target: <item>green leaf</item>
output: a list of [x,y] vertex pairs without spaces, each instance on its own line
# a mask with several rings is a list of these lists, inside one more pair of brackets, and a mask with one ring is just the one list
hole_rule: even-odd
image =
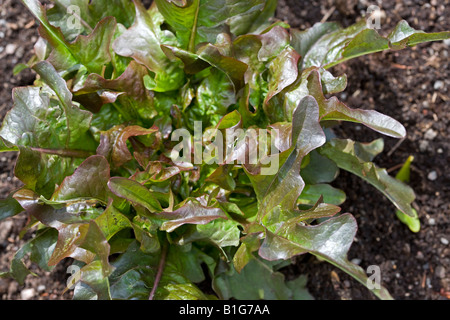
[[174,60],[177,58],[183,61],[185,72],[189,74],[194,74],[201,71],[210,66],[212,66],[224,72],[233,83],[236,92],[242,87],[244,74],[247,70],[247,66],[246,64],[231,56],[225,55],[219,47],[209,43],[207,44],[201,45],[195,53],[189,52],[174,46],[163,45],[162,48],[166,55]]
[[10,194],[7,198],[3,199],[0,199],[0,221],[5,219],[16,215],[24,211],[24,210],[20,204],[11,196],[14,194]]
[[82,35],[78,36],[74,42],[65,44],[66,50],[53,50],[47,60],[58,70],[67,70],[79,64],[83,65],[90,73],[101,74],[104,66],[105,66],[111,61],[110,48],[115,31],[116,25],[116,20],[112,17],[108,17],[98,22],[98,23],[93,31],[87,36]]
[[415,197],[413,190],[408,186],[402,182],[388,175],[385,169],[378,168],[375,164],[360,157],[358,153],[358,149],[364,149],[364,145],[350,140],[338,139],[333,139],[320,149],[320,153],[326,156],[338,165],[338,167],[356,175],[372,185],[380,191],[401,211],[405,214],[412,217],[416,216],[412,209],[411,204]]
[[[111,288],[111,295],[113,299],[134,299],[147,300],[150,292],[154,285],[154,281],[157,271],[161,255],[157,254],[145,254],[139,249],[139,245],[135,242],[130,245],[126,251],[113,262],[115,269],[110,278]],[[161,279],[155,293],[154,299],[161,300],[176,300],[180,299],[197,300],[204,300],[209,299],[184,275],[185,268],[189,268],[188,273],[195,269],[202,273],[200,266],[196,266],[194,251],[183,251],[179,246],[171,246],[165,260],[165,265]]]
[[301,277],[294,281],[286,281],[285,276],[280,272],[274,271],[269,262],[261,259],[252,258],[239,274],[232,266],[226,271],[215,276],[213,280],[213,288],[219,295],[221,299],[227,300],[231,298],[242,300],[301,300],[312,299],[305,288],[305,278]]
[[[266,230],[266,237],[259,250],[260,256],[268,260],[288,259],[294,256],[308,252],[319,257],[343,270],[364,285],[367,285],[367,276],[362,268],[348,261],[347,254],[356,233],[357,227],[355,219],[349,214],[345,214],[335,218],[331,218],[320,224],[315,226],[307,226],[295,223],[286,223],[281,226],[275,234]],[[382,299],[393,299],[384,287],[380,289],[372,289],[371,291],[377,296]]]
[[[396,215],[400,221],[407,225],[409,229],[413,232],[420,232],[420,221],[418,217],[417,211],[413,208],[412,209],[413,214],[414,212],[414,216],[407,215],[400,210],[396,210]],[[408,183],[410,179],[410,165],[414,158],[413,156],[409,156],[401,168],[396,175],[395,178],[403,182]]]
[[304,204],[313,205],[318,202],[321,196],[323,197],[323,201],[330,204],[339,205],[345,201],[346,197],[345,193],[341,190],[333,187],[328,184],[316,184],[314,185],[305,185],[305,186],[298,200],[298,204]]
[[[23,87],[13,89],[13,94],[14,108],[8,112],[4,119],[3,126],[0,131],[0,136],[9,142],[17,146],[23,146],[54,150],[61,149],[89,150],[92,146],[87,132],[89,128],[90,117],[90,113],[75,108],[70,105],[67,109],[63,106],[53,103],[48,94],[41,92],[41,89],[37,87]],[[86,139],[82,145],[80,138]]]
[[5,140],[0,136],[0,152],[6,152],[15,151],[19,151],[19,149],[18,148],[7,141]]
[[307,283],[307,277],[303,275],[300,275],[300,276],[293,280],[291,280],[286,283],[287,287],[291,289],[293,293],[293,300],[314,300],[313,296],[309,293],[306,287]]
[[231,33],[237,36],[245,34],[254,33],[258,33],[264,30],[269,27],[271,22],[269,19],[273,17],[277,7],[277,0],[266,0],[263,9],[255,10],[245,14],[236,15],[228,19],[230,27]]
[[313,44],[307,43],[309,49],[304,57],[304,69],[313,66],[328,68],[353,58],[372,53],[392,49],[397,50],[402,49],[408,46],[413,46],[424,42],[442,40],[450,38],[450,32],[426,33],[420,30],[416,30],[410,27],[407,22],[403,20],[399,22],[392,32],[386,37],[379,35],[377,31],[371,29],[366,19],[362,19],[359,22],[345,29],[340,28],[332,32],[323,27],[316,27],[317,30],[311,30],[310,34],[321,31],[325,31],[322,37],[312,39]]
[[162,212],[163,210],[160,204],[156,198],[149,189],[135,181],[126,178],[120,177],[113,177],[108,181],[108,186],[113,193],[122,198],[124,198],[130,201],[135,205],[139,205],[145,208],[151,212]]
[[300,173],[306,184],[312,185],[315,184],[329,183],[335,180],[339,173],[339,169],[335,163],[331,160],[326,157],[321,155],[317,150],[313,150],[310,154],[310,161],[307,166],[302,169]]
[[[116,22],[115,18],[109,17],[104,19],[98,23],[90,35],[86,36],[80,35],[73,43],[67,42],[61,29],[54,26],[48,20],[45,8],[40,4],[38,0],[21,0],[29,10],[38,20],[40,24],[39,29],[41,36],[49,42],[53,48],[53,50],[48,60],[59,70],[73,67],[79,64],[83,65],[89,72],[99,73],[102,71],[102,67],[110,61],[109,48],[112,37],[114,33]],[[83,8],[83,5],[79,0],[75,5],[82,5],[78,8]],[[84,23],[84,27],[89,27],[88,23]],[[67,30],[67,28],[62,29]]]
[[298,73],[298,68],[297,66],[300,56],[291,46],[287,46],[278,56],[269,63],[269,75],[268,92],[264,101],[264,105],[275,95],[293,83],[297,79]]
[[27,186],[27,188],[31,189],[42,195],[46,198],[50,198],[56,188],[55,186],[60,184],[66,176],[73,174],[74,171],[83,160],[71,157],[65,157],[46,153],[20,146],[20,150],[14,172],[15,176]]
[[313,45],[324,35],[330,33],[339,29],[339,25],[333,22],[326,22],[324,23],[316,23],[310,28],[303,31],[294,28],[290,30],[291,38],[291,44],[294,49],[301,55],[301,59],[299,64],[300,70],[302,67],[304,58]]
[[126,217],[118,210],[113,206],[111,202],[110,202],[104,212],[98,216],[95,220],[96,223],[105,237],[108,241],[117,233],[123,229],[131,227],[131,224],[127,217]]
[[177,38],[182,48],[194,53],[197,44],[204,42],[215,43],[217,35],[225,31],[225,27],[228,19],[241,15],[248,14],[262,9],[264,1],[260,0],[243,1],[231,0],[202,0],[184,1],[180,4],[173,1],[161,0],[155,0],[159,10],[168,24],[176,31]]
[[93,291],[97,296],[97,300],[111,300],[111,295],[108,277],[104,274],[102,265],[100,261],[94,261],[84,266],[80,271],[80,281],[88,285]]
[[57,233],[55,229],[48,228],[38,233],[37,235],[22,246],[16,253],[11,263],[10,271],[7,273],[22,285],[24,282],[28,274],[36,275],[26,267],[23,260],[27,255],[30,255],[30,260],[38,265],[42,270],[50,271],[54,268],[48,265],[48,261],[55,246],[57,238]]
[[238,246],[240,242],[240,231],[238,227],[239,225],[236,221],[230,220],[220,219],[216,219],[206,224],[202,224],[191,226],[191,228],[184,232],[182,236],[179,240],[181,244],[185,244],[198,241],[203,241],[210,242],[220,248],[230,246]]

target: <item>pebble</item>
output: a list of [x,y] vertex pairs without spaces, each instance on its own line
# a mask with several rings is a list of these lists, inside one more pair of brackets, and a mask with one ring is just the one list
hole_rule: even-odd
[[351,262],[357,265],[359,265],[362,261],[362,260],[358,258],[355,258],[351,260]]
[[434,84],[434,90],[438,90],[444,87],[444,82],[440,80],[437,80]]
[[5,54],[8,55],[14,54],[17,48],[17,45],[15,44],[8,44],[7,46],[6,44],[5,50]]
[[446,271],[444,267],[440,265],[436,267],[435,272],[436,276],[441,279],[445,278],[445,275]]
[[428,224],[432,226],[436,224],[436,222],[434,218],[429,218],[428,220]]
[[442,244],[447,245],[449,244],[449,240],[445,239],[447,238],[442,237],[441,239],[440,237],[440,240]]
[[22,300],[28,300],[32,299],[35,295],[35,289],[33,288],[28,288],[30,289],[26,289],[22,290],[20,295]]
[[429,141],[425,140],[420,140],[419,143],[419,149],[421,152],[425,152],[428,149],[429,145]]
[[433,140],[438,134],[438,132],[434,130],[431,128],[429,129],[425,132],[424,137],[427,140]]
[[443,42],[445,45],[450,47],[450,39],[445,39]]
[[13,227],[13,221],[11,220],[4,220],[0,225],[0,241],[6,240],[9,234]]
[[37,289],[38,292],[42,292],[46,290],[46,286],[41,284],[41,285],[38,286]]
[[432,171],[427,175],[429,176],[427,176],[430,181],[432,181],[436,180],[438,176],[437,177],[437,173],[436,171]]

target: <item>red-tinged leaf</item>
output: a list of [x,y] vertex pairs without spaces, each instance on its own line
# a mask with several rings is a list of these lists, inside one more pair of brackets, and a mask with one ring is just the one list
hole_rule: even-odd
[[405,214],[411,217],[415,217],[418,215],[413,210],[411,204],[415,198],[414,192],[409,186],[389,175],[384,168],[379,168],[372,162],[370,162],[370,158],[373,147],[358,143],[351,140],[338,139],[334,139],[321,148],[320,153],[324,155],[337,164],[339,168],[346,170],[358,176],[375,187],[381,192],[401,211]]
[[244,74],[247,69],[247,65],[244,63],[233,57],[224,55],[222,50],[217,46],[208,43],[199,47],[197,51],[193,53],[183,50],[174,46],[164,45],[162,47],[167,56],[173,59],[176,58],[180,59],[184,65],[186,73],[194,74],[199,72],[210,66],[212,66],[224,72],[233,83],[236,92],[243,86]]
[[118,78],[110,80],[96,74],[90,74],[85,81],[82,87],[78,89],[74,92],[74,100],[81,103],[84,107],[94,112],[98,112],[104,103],[120,102],[121,114],[128,120],[138,117],[145,119],[150,119],[155,115],[155,111],[153,107],[153,98],[150,92],[145,88],[144,77],[148,75],[148,71],[146,67],[132,60],[123,73]]
[[179,208],[172,212],[161,212],[158,216],[170,220],[162,223],[161,229],[166,231],[171,232],[182,225],[187,224],[206,224],[213,220],[221,218],[227,219],[226,215],[220,208],[208,207],[201,204],[196,200],[192,199],[187,199]]
[[147,76],[149,82],[153,83],[148,88],[155,91],[162,92],[174,90],[180,88],[184,83],[184,76],[180,64],[170,61],[161,49],[161,44],[171,44],[175,42],[175,37],[168,31],[163,32],[158,25],[162,23],[162,19],[156,20],[157,11],[153,11],[153,15],[143,7],[140,1],[136,1],[136,18],[132,27],[127,30],[114,41],[113,46],[114,51],[121,56],[132,57],[138,62],[144,65],[154,73],[154,77]]
[[189,169],[181,167],[166,163],[162,161],[152,161],[146,167],[145,171],[136,172],[132,177],[132,178],[140,183],[155,182],[160,182],[165,181],[179,174],[183,171],[188,171],[193,168],[189,168]]
[[[347,257],[347,253],[353,241],[357,228],[356,220],[349,214],[345,214],[335,218],[331,218],[320,224],[315,226],[307,226],[294,223],[285,223],[275,234],[267,230],[266,237],[259,250],[260,256],[268,260],[288,259],[294,256],[308,252],[321,258],[338,267],[353,277],[363,285],[367,285],[367,276],[362,268],[348,261]],[[383,286],[381,289],[372,289],[371,291],[381,299],[393,299]]]
[[56,190],[51,199],[53,201],[59,201],[94,198],[107,203],[108,199],[108,192],[107,183],[110,177],[110,169],[107,160],[102,156],[95,155],[88,158],[76,169],[73,175],[66,177],[59,187]]
[[114,167],[119,167],[125,163],[133,159],[133,157],[127,145],[128,139],[132,137],[151,135],[159,131],[157,127],[153,127],[148,129],[136,125],[125,127],[121,124],[120,126],[116,126],[105,132],[102,132],[100,140],[100,144],[97,149],[97,154],[101,155],[108,159]]
[[308,153],[325,143],[325,136],[319,123],[319,107],[315,99],[310,95],[301,100],[294,113],[292,136],[292,146],[285,151],[273,156],[277,156],[278,168],[275,173],[261,174],[261,168],[255,168],[246,167],[247,174],[252,184],[258,199],[259,213],[259,219],[261,219],[276,207],[280,207],[285,210],[292,210],[296,208],[296,201],[304,186],[304,182],[300,175],[301,161]]
[[292,47],[288,46],[274,59],[270,62],[269,67],[269,77],[268,92],[264,101],[264,104],[267,104],[270,99],[274,96],[293,83],[297,79],[298,73],[298,61],[300,56]]
[[314,67],[303,71],[300,77],[294,85],[290,87],[284,98],[283,104],[286,109],[286,116],[289,118],[297,104],[298,99],[302,99],[305,95],[311,95],[316,99],[320,109],[320,120],[339,120],[360,123],[374,130],[389,136],[400,138],[406,136],[406,131],[402,124],[390,117],[373,110],[354,109],[350,108],[340,101],[334,96],[328,99],[324,95],[324,91],[321,79],[320,70]]

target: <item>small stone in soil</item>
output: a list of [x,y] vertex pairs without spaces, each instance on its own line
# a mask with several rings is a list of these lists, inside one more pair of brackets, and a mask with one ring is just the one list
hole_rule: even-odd
[[445,278],[445,275],[446,271],[444,267],[440,265],[436,267],[435,272],[436,276],[441,279]]
[[425,152],[428,149],[429,145],[429,141],[425,140],[420,140],[419,143],[419,149],[421,152]]
[[30,289],[25,289],[21,291],[21,299],[24,300],[28,300],[32,299],[35,295],[35,289],[33,288],[28,288]]
[[427,176],[430,181],[433,181],[437,179],[437,173],[436,171],[432,171],[427,175],[429,176]]
[[434,84],[434,90],[438,90],[444,87],[444,85],[443,81],[439,80],[437,80]]
[[445,239],[447,238],[442,237],[441,239],[440,237],[440,240],[442,244],[447,245],[449,244],[449,240]]
[[10,55],[14,53],[16,51],[17,47],[17,45],[15,44],[8,44],[5,48],[5,53],[6,55]]
[[427,140],[433,140],[438,134],[439,133],[431,128],[430,128],[425,132],[424,137]]

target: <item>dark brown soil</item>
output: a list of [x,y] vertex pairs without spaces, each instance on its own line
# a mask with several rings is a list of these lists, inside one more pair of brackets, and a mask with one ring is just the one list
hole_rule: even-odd
[[[396,299],[431,300],[450,298],[450,224],[449,191],[450,183],[449,158],[450,144],[449,139],[450,97],[449,90],[449,42],[429,43],[398,52],[380,53],[350,61],[331,70],[336,74],[347,73],[349,81],[348,88],[339,97],[352,108],[375,109],[395,118],[405,125],[409,136],[398,145],[398,140],[385,138],[385,152],[374,159],[378,165],[393,170],[410,155],[414,156],[411,185],[418,195],[415,202],[423,228],[416,235],[396,219],[393,206],[379,192],[356,177],[342,171],[334,185],[347,192],[347,200],[342,206],[344,212],[350,212],[357,218],[359,229],[348,259],[356,259],[365,270],[370,265],[377,265],[381,268],[383,284]],[[323,20],[338,21],[345,26],[354,23],[369,5],[379,3],[385,16],[381,21],[381,34],[387,34],[401,18],[407,20],[412,27],[429,32],[449,30],[450,0],[418,1],[315,0],[311,1],[280,0],[276,16],[294,26],[303,29]],[[11,90],[15,87],[33,84],[34,74],[26,69],[17,76],[12,76],[12,69],[18,63],[27,61],[32,55],[33,46],[37,39],[36,23],[18,0],[0,0],[0,72],[3,81],[0,87],[0,120],[12,106]],[[308,289],[318,299],[375,299],[365,288],[343,272],[327,263],[319,262],[309,255],[297,257],[296,263],[284,271],[289,278],[305,273],[309,278]],[[54,272],[48,273],[33,269],[40,277],[28,276],[23,287],[8,279],[0,279],[0,299],[20,299],[31,292],[30,299],[71,299],[71,292],[62,295],[68,276],[65,263],[57,267]],[[27,218],[20,215],[0,223],[0,272],[7,270],[14,253],[31,235],[20,239],[18,235]],[[0,157],[0,197],[4,197],[21,184],[13,175],[15,153],[2,153]],[[359,141],[370,141],[381,136],[361,126],[345,123],[336,129],[339,136],[353,138]]]
[[[450,248],[448,244],[450,227],[449,189],[450,185],[449,158],[449,138],[450,100],[448,88],[450,83],[449,42],[428,43],[398,52],[379,53],[352,60],[331,70],[336,74],[347,73],[349,86],[339,98],[352,108],[375,109],[396,119],[406,126],[408,137],[399,145],[396,139],[385,138],[385,152],[374,160],[379,166],[394,169],[410,155],[414,156],[410,185],[414,188],[417,196],[415,203],[422,226],[421,232],[415,234],[396,219],[393,206],[376,190],[353,175],[342,171],[334,185],[347,192],[347,200],[342,206],[343,212],[351,212],[357,219],[359,228],[355,241],[349,252],[349,259],[358,259],[365,270],[369,265],[380,265],[383,283],[395,299],[450,299]],[[326,263],[320,263],[310,256],[299,258],[295,266],[289,270],[289,274],[305,273],[309,276],[308,288],[317,299],[374,299],[373,295],[349,276]],[[289,22],[292,27],[306,28],[319,21],[332,11],[327,21],[339,21],[344,27],[355,22],[368,4],[377,3],[366,1],[308,1],[280,0],[279,4],[278,17]],[[430,32],[449,30],[450,1],[382,1],[382,9],[386,17],[381,22],[381,33],[387,35],[399,20],[404,19],[414,28]],[[336,131],[340,137],[353,138],[359,141],[371,141],[381,136],[364,127],[344,122]],[[438,174],[434,180],[428,176],[434,171]]]

